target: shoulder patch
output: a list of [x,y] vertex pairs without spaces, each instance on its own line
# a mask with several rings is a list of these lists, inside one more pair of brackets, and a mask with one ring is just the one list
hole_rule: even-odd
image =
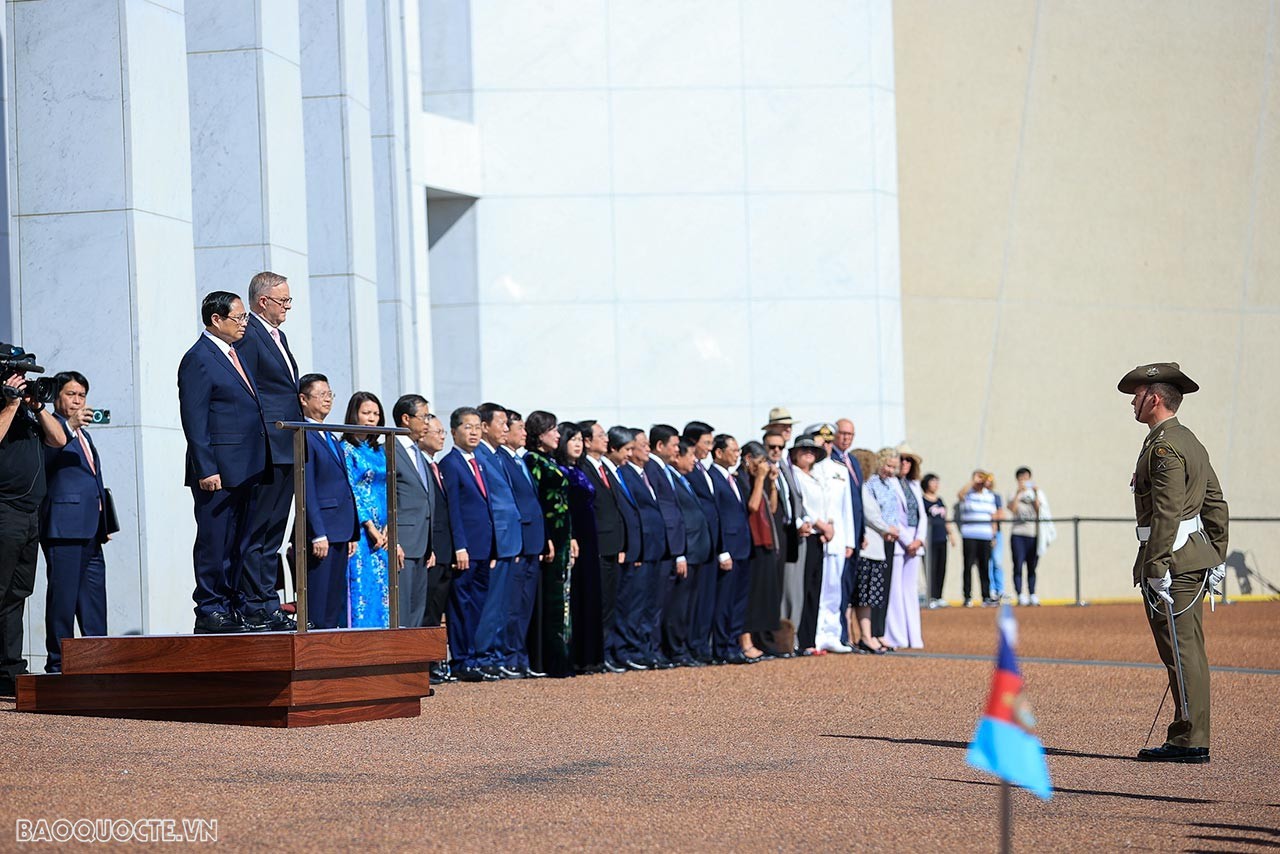
[[1166,447],[1161,446],[1155,449],[1155,455],[1162,457],[1167,456],[1169,452]]

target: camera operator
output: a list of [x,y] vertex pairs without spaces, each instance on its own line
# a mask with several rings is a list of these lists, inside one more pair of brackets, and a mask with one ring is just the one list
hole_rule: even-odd
[[40,505],[46,493],[43,445],[60,449],[67,441],[66,433],[57,420],[36,397],[35,388],[27,385],[24,369],[14,368],[3,382],[5,388],[0,400],[0,695],[14,696],[16,676],[26,672],[28,665],[22,655],[24,602],[33,590],[37,560]]
[[102,546],[109,538],[106,509],[107,500],[97,448],[85,427],[93,422],[93,411],[85,405],[90,383],[80,372],[70,371],[57,374],[54,379],[57,390],[55,401],[56,416],[68,439],[64,448],[45,450],[47,493],[41,512],[41,546],[45,554],[48,584],[45,616],[47,657],[46,672],[61,673],[61,640],[73,636],[77,619],[83,636],[107,635],[105,576],[106,572]]

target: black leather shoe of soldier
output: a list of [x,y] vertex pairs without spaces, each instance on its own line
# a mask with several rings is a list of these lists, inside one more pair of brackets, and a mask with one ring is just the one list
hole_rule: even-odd
[[1167,743],[1159,747],[1141,749],[1135,758],[1139,761],[1150,762],[1171,762],[1189,764],[1207,764],[1210,760],[1209,749],[1205,747],[1185,747],[1173,745]]

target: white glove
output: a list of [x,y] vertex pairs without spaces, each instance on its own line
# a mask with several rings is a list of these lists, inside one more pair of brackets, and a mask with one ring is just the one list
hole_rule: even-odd
[[1221,564],[1210,569],[1208,573],[1208,588],[1219,595],[1223,595],[1224,591],[1223,583],[1225,579],[1226,571],[1225,564]]
[[1170,572],[1166,571],[1165,575],[1160,577],[1150,577],[1146,578],[1146,583],[1155,594],[1161,599],[1167,603],[1172,604],[1174,600],[1168,591],[1171,589],[1172,580]]

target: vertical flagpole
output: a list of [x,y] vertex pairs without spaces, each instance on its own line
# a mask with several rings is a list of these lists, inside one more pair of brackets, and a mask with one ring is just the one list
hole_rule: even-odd
[[1012,854],[1012,812],[1011,787],[1009,783],[1002,781],[1000,787],[1001,792],[1000,801],[1000,829],[1001,835],[1000,848],[1001,854]]

